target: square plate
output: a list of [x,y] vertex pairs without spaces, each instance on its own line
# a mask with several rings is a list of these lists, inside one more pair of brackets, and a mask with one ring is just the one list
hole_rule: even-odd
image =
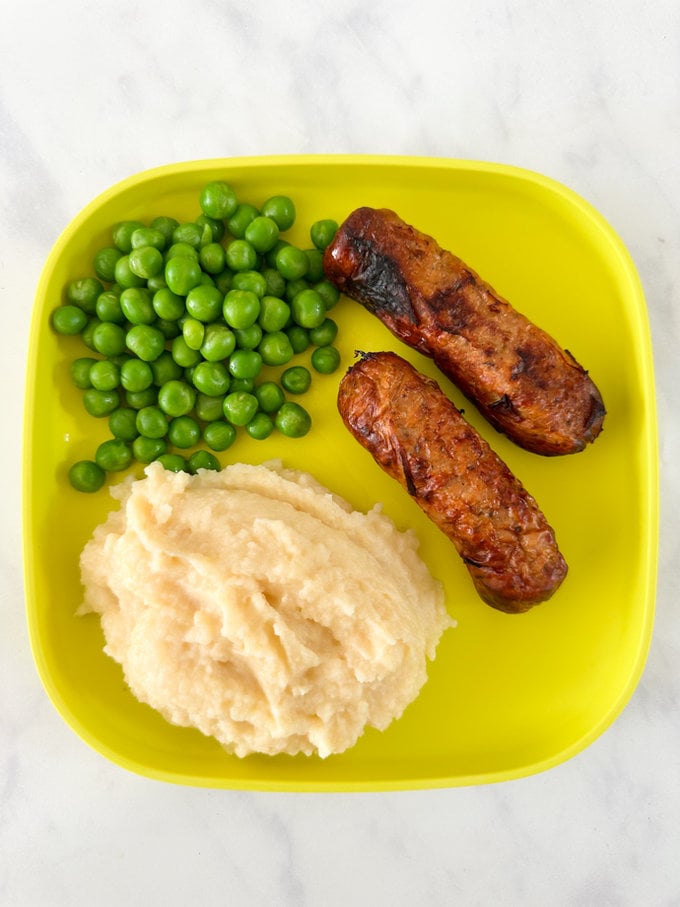
[[[633,264],[620,239],[596,211],[567,188],[538,174],[502,165],[454,160],[363,156],[289,156],[199,161],[157,168],[122,181],[91,202],[65,230],[48,258],[37,290],[28,361],[24,440],[24,538],[27,615],[35,660],[45,688],[64,719],[95,749],[125,768],[165,781],[212,787],[309,791],[353,791],[438,787],[508,780],[552,767],[584,749],[618,716],[639,680],[652,632],[658,543],[657,438],[652,352],[644,298]],[[512,304],[555,336],[591,372],[609,411],[601,437],[582,454],[547,459],[522,451],[489,427],[467,403],[466,415],[536,498],[554,528],[571,572],[554,598],[524,615],[505,615],[481,603],[455,550],[400,488],[379,469],[342,426],[334,403],[338,383],[357,350],[395,349],[435,379],[460,407],[464,400],[427,359],[405,347],[359,305],[343,298],[334,310],[343,368],[316,384],[306,399],[315,428],[304,440],[237,441],[220,459],[258,462],[279,456],[287,466],[304,469],[363,511],[380,501],[400,528],[412,527],[421,539],[421,554],[445,587],[448,607],[459,626],[444,635],[420,697],[383,734],[369,728],[352,749],[333,757],[233,757],[197,731],[173,727],[128,692],[120,667],[104,655],[98,617],[75,617],[82,595],[77,561],[83,545],[114,503],[105,490],[86,496],[70,489],[65,473],[74,460],[92,456],[107,427],[86,414],[69,377],[69,362],[84,352],[77,338],[56,337],[48,321],[69,280],[91,274],[94,251],[110,242],[110,226],[123,219],[149,220],[164,213],[186,221],[197,217],[200,188],[217,177],[230,182],[240,198],[257,204],[276,192],[292,196],[299,216],[288,238],[306,247],[310,223],[325,216],[341,221],[357,206],[389,207],[471,265]]]

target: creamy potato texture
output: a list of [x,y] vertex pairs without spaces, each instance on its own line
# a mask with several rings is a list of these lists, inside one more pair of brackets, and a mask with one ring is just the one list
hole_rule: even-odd
[[258,466],[238,464],[192,476],[149,465],[144,479],[125,482],[113,490],[121,504],[96,531],[80,556],[85,595],[81,613],[96,612],[101,616],[106,653],[121,664],[131,692],[177,725],[196,727],[236,755],[316,753],[322,758],[352,747],[367,725],[383,730],[414,700],[427,678],[426,669],[443,631],[452,624],[444,605],[443,591],[418,555],[415,535],[402,532],[377,508],[363,515],[306,474],[285,469],[277,463]]

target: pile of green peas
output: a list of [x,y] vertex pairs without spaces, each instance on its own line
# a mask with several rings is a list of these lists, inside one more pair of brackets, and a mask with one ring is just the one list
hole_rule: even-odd
[[[322,255],[338,228],[332,219],[318,220],[310,227],[311,248],[299,248],[281,236],[296,222],[295,203],[286,195],[271,196],[259,207],[239,200],[230,184],[217,180],[204,185],[199,198],[200,213],[194,222],[180,222],[171,216],[158,216],[146,224],[136,220],[121,221],[112,228],[111,244],[94,254],[93,275],[74,280],[67,285],[64,300],[51,314],[52,327],[60,335],[78,335],[90,353],[71,362],[71,380],[83,393],[83,406],[92,417],[107,418],[112,437],[98,445],[93,460],[80,460],[69,468],[69,480],[76,490],[94,493],[105,483],[107,473],[125,470],[135,461],[145,464],[158,460],[170,470],[221,469],[215,453],[228,450],[241,430],[255,440],[265,440],[274,430],[292,438],[303,437],[311,428],[311,416],[296,399],[312,385],[312,371],[292,359],[311,347],[311,369],[325,375],[338,369],[341,357],[334,343],[338,325],[327,315],[340,298],[337,288],[323,276]],[[265,366],[280,367],[274,379],[265,377]]]

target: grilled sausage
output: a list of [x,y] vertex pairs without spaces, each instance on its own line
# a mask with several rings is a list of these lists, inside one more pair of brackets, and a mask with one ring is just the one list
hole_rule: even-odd
[[426,378],[400,356],[391,352],[367,353],[341,378],[337,407],[347,428],[372,455],[380,467],[402,485],[439,529],[450,539],[466,565],[480,597],[491,606],[509,613],[523,612],[554,594],[567,573],[567,565],[557,547],[553,531],[531,495],[431,378]]
[[441,371],[474,403],[491,424],[523,448],[546,456],[579,452],[601,432],[605,411],[601,395],[585,370],[547,334],[511,306],[462,261],[440,247],[434,239],[409,226],[390,210],[362,207],[353,212],[342,225],[324,254],[325,275],[340,289],[370,310],[402,341],[433,359]]

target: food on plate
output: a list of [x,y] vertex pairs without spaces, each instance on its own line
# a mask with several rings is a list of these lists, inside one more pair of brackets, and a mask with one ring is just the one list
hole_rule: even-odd
[[106,640],[105,651],[120,664],[133,695],[158,710],[172,724],[196,727],[236,755],[318,753],[322,758],[352,746],[368,725],[383,731],[415,699],[427,678],[426,668],[445,629],[453,624],[444,605],[443,589],[419,556],[415,534],[401,531],[377,508],[361,514],[306,473],[284,469],[279,462],[256,466],[234,463],[220,472],[172,473],[156,462],[146,467],[144,479],[127,479],[110,491],[121,503],[96,530],[81,554],[81,571],[85,594],[81,613],[98,612]]
[[[278,371],[311,346],[313,369],[322,376],[338,369],[341,360],[334,342],[338,326],[328,315],[340,293],[324,276],[322,259],[325,246],[331,241],[338,224],[327,219],[314,222],[309,231],[310,248],[300,248],[282,236],[296,221],[295,203],[286,195],[271,196],[259,207],[239,200],[233,187],[220,179],[204,185],[197,199],[197,219],[185,223],[164,214],[146,222],[125,220],[112,226],[109,243],[94,254],[91,274],[68,282],[62,302],[51,312],[51,324],[57,335],[80,336],[86,353],[72,362],[71,377],[83,394],[83,406],[90,415],[108,421],[112,436],[93,451],[93,459],[80,461],[67,471],[73,488],[87,493],[99,490],[108,474],[124,470],[134,461],[145,464],[158,460],[174,469],[221,468],[215,453],[228,449],[240,431],[259,441],[276,431],[298,438],[311,429],[311,417],[300,403],[288,404],[283,396],[275,410],[261,405],[257,388],[264,382],[280,382]],[[183,454],[201,444],[209,447]]]
[[591,378],[568,351],[504,300],[465,263],[439,246],[435,239],[407,224],[392,210],[360,207],[345,220],[324,252],[324,271],[336,286],[377,316],[398,338],[427,356],[472,400],[489,422],[523,448],[546,456],[579,452],[601,432],[605,411],[601,395]]
[[371,453],[379,466],[403,486],[431,520],[449,537],[467,567],[479,595],[488,604],[507,613],[523,612],[553,595],[567,574],[567,565],[558,548],[553,531],[533,498],[433,380],[421,375],[411,364],[393,352],[367,353],[347,371],[339,386],[338,406],[341,417],[352,435]]

